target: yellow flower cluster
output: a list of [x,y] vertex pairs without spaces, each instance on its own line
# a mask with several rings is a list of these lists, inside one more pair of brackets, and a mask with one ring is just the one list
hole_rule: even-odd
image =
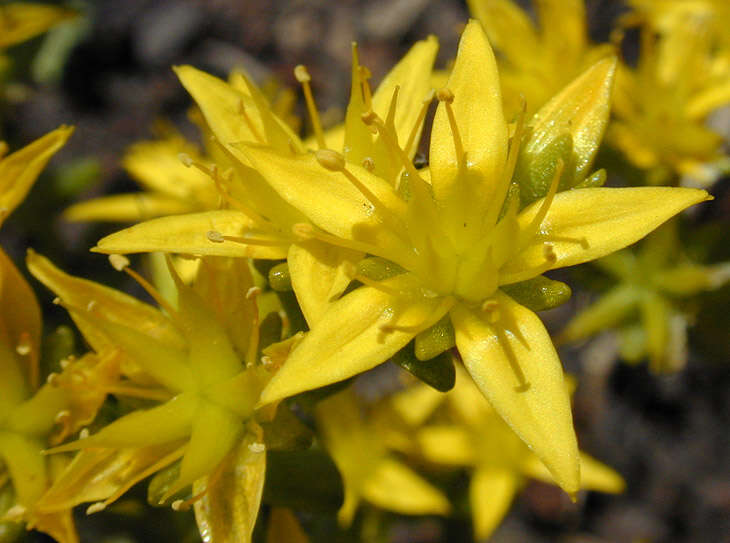
[[[687,208],[712,198],[703,189],[661,186],[605,188],[606,172],[592,169],[603,136],[646,174],[650,185],[675,184],[675,177],[719,168],[721,138],[703,124],[710,112],[730,100],[728,48],[714,26],[725,2],[696,2],[689,23],[673,9],[687,9],[683,2],[636,2],[635,17],[645,33],[638,65],[630,68],[614,55],[614,46],[589,44],[582,1],[536,0],[538,24],[509,0],[471,0],[474,19],[464,28],[455,62],[444,87],[431,88],[438,42],[433,36],[415,44],[374,91],[354,45],[351,95],[343,125],[323,129],[305,67],[296,68],[315,133],[305,140],[290,127],[288,110],[275,107],[247,73],[238,70],[226,82],[187,65],[174,70],[198,106],[193,116],[205,138],[202,151],[171,131],[158,141],[138,143],[129,150],[123,164],[145,191],[79,203],[65,212],[70,220],[112,220],[138,223],[101,239],[92,251],[108,254],[111,265],[133,277],[156,302],[156,307],[99,284],[63,273],[44,257],[29,251],[26,266],[66,309],[91,349],[83,357],[67,359],[43,382],[39,367],[41,313],[28,285],[6,255],[0,251],[0,495],[5,521],[23,521],[65,543],[77,542],[69,510],[89,502],[87,513],[99,512],[150,475],[149,501],[182,510],[193,508],[204,541],[251,542],[269,470],[277,470],[276,451],[328,451],[341,475],[344,489],[338,521],[348,527],[361,501],[396,513],[449,515],[453,508],[442,490],[412,468],[466,469],[470,474],[469,500],[476,538],[488,538],[528,477],[555,483],[574,499],[581,488],[620,493],[622,477],[579,450],[571,415],[570,386],[549,334],[536,312],[566,302],[570,288],[542,274],[598,259],[622,283],[568,325],[560,339],[574,341],[618,323],[638,308],[646,330],[633,358],[647,353],[657,370],[668,364],[668,323],[683,319],[662,296],[683,296],[720,285],[729,277],[726,266],[703,267],[673,258],[677,240],[648,246],[636,257],[626,249]],[[3,220],[22,200],[41,170],[71,133],[61,128],[0,161],[0,212]],[[391,360],[422,380],[372,406],[349,386],[348,380]],[[268,541],[306,541],[306,536],[289,509],[271,508]],[[153,253],[154,285],[134,271],[124,253]],[[127,409],[108,423],[87,428],[109,394]],[[432,102],[438,102],[430,129],[428,164],[416,166],[414,159]]]

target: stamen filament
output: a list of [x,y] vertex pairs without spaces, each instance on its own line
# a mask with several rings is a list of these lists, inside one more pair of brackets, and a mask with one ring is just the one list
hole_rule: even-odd
[[434,96],[433,92],[431,92],[428,98],[422,102],[422,106],[416,121],[411,129],[405,146],[404,147],[404,151],[407,156],[410,156],[416,141],[416,137],[420,132],[421,127],[427,114],[429,108]]
[[324,149],[326,146],[324,135],[318,110],[317,110],[310,84],[311,77],[304,65],[297,65],[294,70],[295,77],[302,86],[308,111],[319,149]]
[[177,316],[177,310],[157,291],[158,290],[139,274],[128,266],[126,266],[120,271],[123,271],[133,279],[154,299],[156,303],[172,317]]
[[362,90],[365,110],[369,110],[372,109],[372,93],[369,81],[372,75],[369,69],[365,66],[359,65],[358,68],[358,74]]
[[380,247],[359,241],[341,238],[327,233],[320,230],[307,223],[298,223],[292,226],[292,234],[300,240],[305,241],[315,239],[336,246],[382,257],[398,263],[404,267],[409,267],[402,264],[403,260],[402,255],[392,255],[385,251]]
[[553,268],[557,260],[557,256],[551,243],[543,243],[543,255],[545,259],[543,263],[533,267],[524,269],[512,274],[500,274],[499,282],[499,286],[512,284],[530,279],[539,275]]
[[454,142],[455,150],[457,161],[460,167],[465,166],[465,153],[453,110],[451,105],[454,99],[454,95],[452,91],[447,88],[441,88],[436,95],[438,100],[444,104],[447,114]]
[[526,392],[531,386],[527,380],[520,366],[513,349],[506,336],[504,328],[496,324],[494,327],[498,340],[504,351],[512,370],[513,371],[518,382],[518,386],[515,387],[515,391],[520,392]]
[[556,163],[556,167],[550,187],[547,194],[544,198],[536,214],[530,224],[524,232],[521,244],[523,248],[538,232],[544,220],[557,192],[564,167],[564,162],[559,158]]
[[261,135],[257,128],[252,121],[247,112],[244,100],[240,98],[239,103],[239,112],[243,117],[249,129],[252,133],[254,137],[259,143],[264,144],[266,143],[265,139]]
[[357,274],[352,278],[362,283],[367,286],[374,288],[381,291],[394,297],[402,297],[406,294],[399,290],[383,285],[382,282],[376,281],[368,277],[361,274]]
[[254,237],[238,236],[225,235],[215,230],[209,230],[206,234],[208,240],[214,243],[220,243],[227,241],[248,245],[267,246],[280,246],[289,244],[291,240],[258,238]]

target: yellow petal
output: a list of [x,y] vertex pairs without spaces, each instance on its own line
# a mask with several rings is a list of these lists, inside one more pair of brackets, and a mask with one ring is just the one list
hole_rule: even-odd
[[342,173],[330,171],[319,164],[313,155],[287,157],[264,148],[249,146],[243,146],[245,154],[267,181],[289,204],[298,209],[316,225],[333,234],[340,237],[370,244],[374,250],[381,250],[388,253],[379,256],[397,260],[409,251],[402,239],[405,235],[405,227],[396,224],[391,227],[383,227],[394,223],[393,216],[400,217],[405,216],[405,204],[387,182],[373,175],[364,168],[348,164],[347,169],[378,199],[382,207],[370,201]]
[[205,541],[212,543],[249,543],[257,517],[263,490],[266,467],[266,454],[254,446],[262,443],[262,436],[248,434],[231,452],[220,467],[220,471],[214,478],[209,476],[196,482],[193,487],[193,494],[206,490],[205,495],[195,503],[195,516],[199,530]]
[[[500,272],[500,284],[529,279],[519,272],[545,264],[544,245],[546,241],[552,245],[557,258],[551,269],[574,265],[596,259],[623,248],[639,240],[670,218],[688,207],[711,198],[705,191],[696,189],[663,187],[638,187],[634,188],[594,188],[569,190],[557,194],[542,223],[540,236],[535,236],[523,251],[506,264]],[[529,206],[519,215],[521,230],[525,230],[537,213],[542,203],[542,198]]]
[[45,459],[41,454],[43,443],[40,439],[34,439],[15,433],[0,431],[0,455],[9,474],[16,494],[18,503],[27,508],[32,506],[45,490],[47,482],[46,465]]
[[[39,385],[39,369],[38,365],[40,352],[41,314],[35,295],[26,281],[4,251],[0,248],[0,316],[0,341],[4,342],[9,352],[9,358],[16,358],[10,363],[14,366],[18,363],[22,364],[22,373],[26,381],[15,383],[13,392],[8,388],[8,394],[22,393],[24,391],[34,390]],[[7,366],[0,371],[9,371]],[[10,385],[8,381],[0,386]]]
[[242,420],[230,411],[209,401],[201,400],[194,417],[190,441],[182,461],[179,478],[167,494],[172,495],[186,486],[191,484],[196,480],[212,473],[231,450],[241,435],[244,429]]
[[150,409],[134,411],[114,421],[92,436],[56,447],[47,451],[53,453],[97,447],[119,448],[136,447],[142,447],[163,444],[178,440],[190,435],[192,419],[198,406],[199,400],[196,395],[183,393],[163,404]]
[[417,515],[437,514],[446,515],[450,510],[450,505],[446,497],[437,489],[402,463],[392,458],[385,458],[379,463],[374,472],[366,480],[363,486],[362,493],[363,497],[371,503],[382,508],[404,514]]
[[535,51],[539,50],[538,40],[533,23],[527,13],[511,0],[468,0],[467,4],[472,15],[481,22],[493,46],[504,54],[508,62],[517,66],[521,66],[531,62]]
[[420,426],[435,410],[442,401],[446,398],[445,394],[438,391],[432,387],[423,383],[417,383],[407,389],[394,395],[391,400],[392,408],[405,422],[411,426]]
[[269,518],[266,543],[309,543],[309,539],[302,529],[296,517],[291,510],[280,507],[272,507],[270,511]]
[[[507,128],[502,109],[502,101],[496,64],[494,55],[481,26],[477,21],[471,20],[462,35],[454,68],[446,86],[454,95],[452,107],[466,158],[466,171],[472,171],[478,178],[471,183],[484,183],[488,188],[479,190],[480,200],[486,197],[502,173],[507,151]],[[457,157],[454,139],[445,104],[440,102],[433,124],[430,148],[430,166],[434,193],[437,200],[453,208],[453,212],[473,207],[476,191],[460,174],[459,162],[464,157]]]
[[43,532],[51,536],[59,543],[79,543],[79,538],[75,528],[72,512],[69,510],[54,513],[42,514],[32,511],[28,516],[28,523],[33,525],[33,529]]
[[[41,282],[54,292],[69,306],[80,309],[89,309],[90,302],[95,317],[135,329],[155,340],[170,347],[180,349],[184,347],[184,340],[168,319],[157,309],[130,296],[121,292],[94,282],[69,275],[54,266],[49,260],[29,249],[26,260],[30,272]],[[83,322],[79,321],[78,325],[85,337],[98,352],[110,346],[109,340],[85,319]]]
[[292,245],[287,258],[292,284],[300,306],[310,328],[319,321],[326,310],[336,299],[340,297],[351,281],[350,271],[364,255],[363,253],[337,247],[314,240]]
[[245,257],[275,259],[286,258],[287,249],[286,244],[271,246],[248,245],[232,241],[212,242],[208,237],[208,232],[213,231],[232,236],[241,236],[257,228],[256,223],[243,212],[236,210],[219,210],[213,211],[154,219],[128,228],[107,236],[99,241],[92,251],[110,254],[117,254],[158,251],[198,255]]
[[397,297],[373,287],[361,287],[331,305],[326,314],[295,348],[283,366],[274,376],[262,393],[261,404],[270,403],[295,394],[340,381],[369,369],[383,362],[408,343],[416,334],[434,324],[448,311],[449,305],[444,303],[444,299],[420,297],[418,293],[407,294],[412,287],[407,276],[397,276],[382,282],[386,289],[404,290],[405,294]]
[[469,492],[475,538],[480,541],[486,540],[497,527],[509,509],[520,484],[519,479],[510,471],[496,469],[480,468],[473,473],[470,484]]
[[427,460],[436,463],[457,466],[471,466],[478,460],[474,445],[469,434],[462,428],[452,425],[434,425],[422,428],[418,433],[416,438],[422,455]]
[[[225,145],[237,142],[281,143],[279,134],[285,134],[284,146],[280,151],[289,151],[289,140],[303,152],[303,148],[298,138],[285,123],[277,118],[274,122],[278,133],[272,140],[263,141],[259,138],[272,137],[270,119],[273,114],[265,109],[262,111],[251,96],[240,92],[227,83],[213,76],[189,66],[176,66],[175,71],[183,85],[199,106],[208,124],[218,140]],[[245,113],[251,121],[252,127],[246,122],[241,107],[245,108]]]
[[[580,452],[581,476],[581,488],[587,490],[594,490],[609,493],[620,493],[624,491],[625,487],[625,483],[620,475],[614,470],[583,452]],[[523,471],[528,476],[549,483],[554,483],[554,480],[542,462],[535,455],[530,455],[525,460],[523,467]]]
[[58,23],[75,16],[76,12],[55,6],[20,2],[3,5],[0,14],[0,48],[4,48],[31,38],[47,30]]
[[701,120],[714,110],[727,104],[730,103],[730,82],[725,82],[710,86],[697,94],[689,101],[685,108],[685,113],[688,118],[692,120]]
[[667,356],[667,352],[669,348],[671,309],[667,300],[657,293],[647,292],[640,300],[639,306],[641,311],[642,322],[646,335],[646,348],[652,369],[656,371],[661,371]]
[[[585,49],[587,36],[586,31],[586,17],[584,0],[536,0],[536,4],[541,32],[542,46],[555,54],[557,63],[561,57],[566,62],[575,61],[570,57],[579,57]],[[559,28],[559,33],[555,30]]]
[[499,319],[495,324],[489,321],[494,315],[481,314],[461,304],[455,306],[451,312],[456,335],[456,343],[465,365],[477,385],[494,408],[518,435],[546,464],[560,486],[570,494],[578,490],[580,481],[577,442],[573,428],[570,402],[560,362],[547,332],[537,316],[498,291],[495,297]]
[[183,200],[165,195],[152,193],[134,193],[130,194],[116,195],[97,198],[75,204],[65,210],[63,215],[66,220],[74,222],[100,221],[109,222],[139,222],[160,216],[173,215],[196,211],[196,207]]
[[8,430],[28,435],[44,437],[51,431],[56,423],[55,418],[58,413],[67,408],[69,393],[59,387],[47,384],[42,387],[28,400],[14,409],[5,425]]
[[[0,224],[22,202],[38,176],[52,156],[62,147],[73,132],[73,128],[62,126],[19,150],[3,158],[0,162]],[[0,16],[0,26],[4,18]],[[0,30],[0,35],[4,34]]]
[[558,137],[566,133],[571,135],[573,147],[575,175],[575,180],[581,180],[587,175],[605,131],[609,119],[611,93],[616,65],[616,57],[601,60],[589,68],[557,94],[534,115],[529,124],[533,129],[532,135],[524,148],[524,152],[537,154]]

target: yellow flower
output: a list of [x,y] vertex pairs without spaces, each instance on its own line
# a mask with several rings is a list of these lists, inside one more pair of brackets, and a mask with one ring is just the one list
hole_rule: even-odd
[[[258,346],[257,310],[248,263],[244,260],[204,259],[194,286],[186,286],[171,268],[177,289],[177,308],[164,301],[142,278],[138,280],[163,307],[165,313],[114,290],[64,274],[42,257],[30,252],[27,262],[33,274],[56,292],[94,349],[116,350],[128,379],[115,384],[110,391],[120,395],[162,400],[158,406],[125,415],[90,436],[50,449],[48,453],[83,450],[42,500],[43,510],[51,511],[89,500],[101,500],[90,507],[89,512],[99,511],[144,477],[180,461],[158,497],[162,503],[189,485],[193,487],[193,499],[172,502],[174,508],[183,508],[194,503],[199,527],[222,541],[224,532],[233,531],[248,541],[258,511],[265,469],[263,434],[255,419],[254,407],[269,372],[255,362]],[[124,257],[112,258],[116,268],[126,268]],[[234,519],[230,503],[235,503]]]
[[44,32],[59,23],[76,15],[74,11],[51,5],[18,2],[0,6],[0,49],[22,42]]
[[594,46],[588,41],[584,0],[537,0],[533,1],[537,14],[537,27],[529,15],[512,0],[469,0],[468,5],[473,16],[481,22],[492,44],[500,54],[499,63],[505,109],[509,117],[520,110],[521,95],[526,101],[528,111],[535,112],[571,80],[599,59],[612,53],[612,47],[608,45]]
[[[4,464],[0,471],[0,492],[14,494],[15,507],[3,512],[4,520],[25,520],[29,529],[35,528],[51,535],[63,543],[78,542],[69,508],[54,514],[44,514],[35,507],[37,503],[67,459],[46,460],[40,453],[53,438],[53,431],[57,423],[71,425],[78,424],[79,416],[68,391],[50,384],[41,384],[39,364],[41,329],[40,309],[30,287],[4,251],[0,249],[0,376],[0,458]],[[61,127],[16,152],[4,157],[8,147],[0,141],[0,225],[23,200],[49,159],[63,146],[73,130],[67,127]],[[84,403],[80,407],[94,413],[100,402],[91,405]]]
[[653,184],[673,184],[676,176],[687,176],[695,183],[709,184],[715,180],[723,167],[722,137],[706,126],[707,117],[714,110],[730,102],[730,48],[718,49],[710,24],[713,19],[696,14],[689,13],[661,32],[649,25],[641,27],[641,48],[636,69],[620,63],[617,78],[614,105],[616,120],[609,128],[607,141],[619,149],[637,167],[648,171],[648,183]]
[[386,123],[371,111],[363,116],[400,157],[406,172],[397,188],[363,168],[346,163],[339,154],[328,150],[292,158],[259,147],[244,146],[247,157],[275,190],[317,226],[297,225],[294,233],[384,258],[400,266],[404,272],[378,282],[358,274],[354,276],[364,285],[331,304],[263,391],[262,404],[350,377],[381,363],[447,315],[455,331],[456,346],[470,374],[497,411],[550,469],[559,485],[571,493],[579,488],[578,454],[562,369],[549,336],[538,317],[502,291],[500,287],[532,279],[548,270],[589,261],[631,244],[683,209],[708,198],[704,190],[653,188],[612,189],[596,188],[556,192],[561,174],[558,167],[547,195],[519,212],[517,198],[506,201],[518,150],[516,144],[508,145],[508,130],[503,115],[495,61],[482,27],[472,20],[464,32],[449,87],[439,92],[440,103],[433,125],[430,152],[430,184],[415,170]]
[[629,0],[628,4],[635,10],[624,16],[628,20],[635,19],[648,20],[650,25],[663,33],[670,32],[679,25],[688,20],[697,17],[705,19],[712,28],[713,34],[726,46],[730,46],[730,36],[727,32],[727,25],[730,20],[730,4],[724,0]]
[[624,250],[594,262],[598,267],[616,279],[618,283],[596,301],[573,317],[558,338],[559,343],[576,342],[608,329],[619,329],[621,357],[630,362],[637,362],[648,356],[650,370],[660,373],[666,373],[681,370],[686,363],[687,329],[690,320],[680,304],[682,300],[702,292],[716,290],[730,280],[730,263],[721,263],[709,266],[696,265],[683,255],[676,230],[678,224],[674,221],[656,231],[644,241],[637,251]]
[[445,496],[437,489],[388,452],[380,435],[372,423],[368,423],[352,390],[348,389],[330,397],[318,404],[316,410],[317,425],[321,433],[324,444],[336,463],[342,475],[345,489],[345,500],[338,513],[338,520],[342,526],[348,526],[351,522],[361,499],[384,509],[410,515],[438,514],[443,515],[449,512],[450,506]]
[[[207,127],[216,140],[209,153],[215,164],[207,171],[223,189],[225,209],[156,219],[132,227],[102,239],[94,250],[109,253],[160,251],[207,255],[246,256],[261,259],[289,259],[291,276],[304,314],[310,326],[321,315],[331,299],[344,291],[348,281],[342,269],[363,256],[357,251],[330,246],[314,240],[303,242],[291,233],[294,226],[308,219],[272,189],[254,168],[241,147],[245,142],[254,142],[288,155],[305,152],[306,146],[288,127],[270,111],[261,94],[243,73],[233,78],[230,84],[188,66],[176,68],[181,81],[199,105]],[[360,121],[361,113],[372,108],[386,118],[407,148],[408,157],[413,157],[427,108],[430,88],[430,72],[438,47],[434,37],[416,44],[404,58],[385,78],[375,93],[371,93],[368,70],[359,64],[357,48],[353,48],[352,95],[344,125],[327,132],[322,131],[309,86],[309,76],[303,67],[297,67],[296,74],[303,86],[314,125],[316,145],[329,145],[341,148],[348,161],[365,165],[395,185],[403,166],[389,153],[387,144]],[[398,108],[392,96],[398,88]],[[196,161],[188,157],[189,163],[199,167]],[[149,169],[151,176],[158,170]]]
[[[501,419],[482,396],[464,370],[458,369],[455,388],[444,396],[420,383],[392,397],[390,404],[407,420],[416,416],[420,418],[412,430],[416,437],[404,447],[403,453],[417,456],[439,465],[471,468],[471,478],[469,493],[475,540],[487,540],[507,512],[517,491],[531,478],[553,483],[552,477],[539,460]],[[581,451],[581,488],[613,493],[622,492],[625,483],[618,474]],[[447,409],[432,415],[437,406],[445,400]],[[430,424],[421,425],[427,419],[433,420]]]

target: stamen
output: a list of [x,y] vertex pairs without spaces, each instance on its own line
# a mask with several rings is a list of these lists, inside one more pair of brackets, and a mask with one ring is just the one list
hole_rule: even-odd
[[292,233],[299,241],[306,241],[314,239],[319,240],[332,245],[366,253],[373,254],[382,255],[383,251],[378,249],[376,246],[366,243],[340,238],[319,230],[307,223],[297,223],[292,226]]
[[27,332],[22,332],[20,335],[18,344],[16,346],[16,353],[22,356],[25,356],[31,353],[31,345],[30,334]]
[[560,242],[575,243],[579,244],[582,248],[586,250],[590,248],[590,245],[586,237],[577,238],[566,236],[556,236],[551,234],[542,236],[543,235],[538,234],[539,237],[549,242]]
[[324,149],[326,145],[318,110],[317,110],[310,85],[311,77],[304,65],[297,65],[294,70],[295,78],[299,81],[302,86],[308,111],[310,117],[317,142],[320,149]]
[[558,159],[552,181],[549,189],[532,221],[523,233],[521,233],[521,248],[524,248],[529,242],[538,233],[556,194],[563,171],[564,167],[564,163],[562,159]]
[[243,118],[254,137],[258,142],[263,144],[267,142],[265,140],[261,135],[257,128],[252,121],[247,112],[244,100],[240,99],[238,104],[239,108],[239,113]]
[[362,166],[368,171],[373,172],[375,168],[375,164],[373,159],[370,157],[365,157],[362,162]]
[[193,164],[194,162],[192,158],[186,153],[182,153],[182,152],[178,154],[178,158],[184,166],[190,168]]
[[438,100],[444,104],[446,110],[454,141],[455,151],[458,163],[460,167],[465,165],[465,154],[462,141],[460,135],[453,110],[451,105],[454,99],[454,94],[449,88],[441,88],[436,94]]
[[372,280],[366,276],[360,274],[356,274],[353,279],[357,280],[365,285],[376,289],[386,293],[394,297],[403,297],[404,293],[397,289],[384,285],[380,282]]
[[492,299],[487,299],[482,303],[481,308],[482,311],[487,314],[487,320],[492,324],[497,323],[500,319],[499,304],[496,300]]
[[214,243],[220,243],[227,241],[248,245],[267,246],[280,246],[289,244],[289,240],[268,238],[263,238],[240,236],[225,235],[216,230],[210,230],[205,234],[208,240]]
[[514,387],[516,392],[526,392],[531,386],[527,380],[520,366],[516,356],[506,336],[504,328],[498,325],[494,327],[499,341],[505,353],[518,382],[518,386]]
[[249,300],[257,297],[261,294],[262,290],[261,288],[256,286],[251,286],[247,291],[245,295],[245,299]]
[[499,285],[507,285],[530,279],[552,269],[557,261],[557,255],[552,244],[546,242],[542,245],[544,262],[531,268],[527,268],[513,274],[500,275]]
[[[177,310],[158,292],[156,288],[134,270],[129,267],[130,263],[128,259],[122,255],[113,254],[109,256],[109,260],[113,267],[118,271],[123,271],[138,283],[157,303],[164,310],[173,318],[177,315]],[[92,310],[87,307],[87,310]]]
[[96,502],[87,507],[86,512],[87,516],[104,510],[107,506],[108,505],[104,502]]
[[265,452],[266,448],[264,443],[253,442],[248,445],[249,452],[250,451],[254,453],[260,453]]
[[364,106],[366,110],[372,109],[372,93],[370,85],[369,80],[372,76],[370,71],[366,66],[358,65],[358,74],[363,94]]
[[404,147],[404,151],[407,156],[410,156],[416,142],[416,138],[419,133],[434,96],[434,92],[430,92],[428,98],[423,101],[422,106],[416,121],[411,129],[405,146]]

